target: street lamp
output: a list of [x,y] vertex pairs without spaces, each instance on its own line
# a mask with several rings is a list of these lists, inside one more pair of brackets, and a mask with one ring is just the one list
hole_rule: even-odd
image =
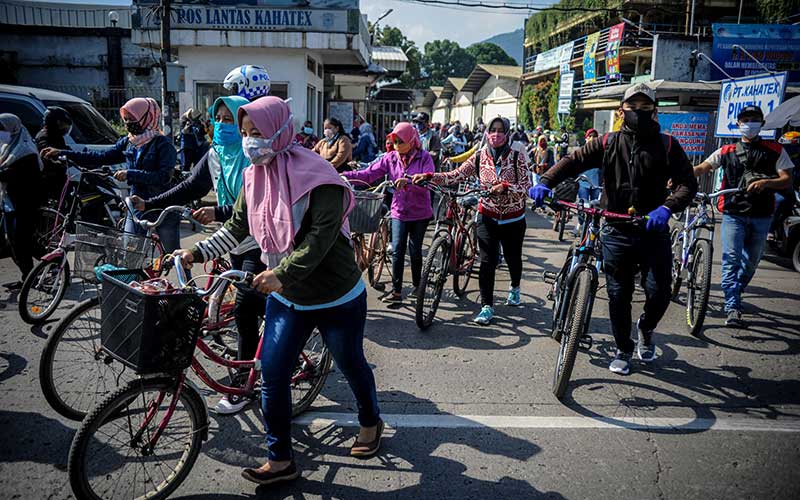
[[394,11],[391,8],[386,11],[380,16],[378,18],[373,24],[372,29],[372,33],[374,33],[377,29],[380,21],[387,17],[389,15]]

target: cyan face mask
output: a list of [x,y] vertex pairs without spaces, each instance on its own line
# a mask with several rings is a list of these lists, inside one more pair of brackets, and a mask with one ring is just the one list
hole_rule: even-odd
[[217,144],[225,146],[238,142],[241,138],[240,134],[236,125],[232,123],[214,122],[214,130],[213,141]]

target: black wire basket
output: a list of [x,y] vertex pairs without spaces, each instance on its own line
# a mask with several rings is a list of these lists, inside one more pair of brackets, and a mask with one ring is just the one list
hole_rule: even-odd
[[95,272],[96,267],[108,264],[124,269],[144,268],[148,263],[152,240],[146,237],[124,232],[112,227],[104,226],[78,221],[76,225],[76,233],[74,263],[75,275],[86,281],[95,283],[99,281]]

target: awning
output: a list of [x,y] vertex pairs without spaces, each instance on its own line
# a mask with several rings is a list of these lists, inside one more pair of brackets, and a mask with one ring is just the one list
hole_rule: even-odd
[[794,127],[800,127],[800,96],[796,96],[784,102],[767,115],[765,121],[764,129],[783,129],[787,124]]

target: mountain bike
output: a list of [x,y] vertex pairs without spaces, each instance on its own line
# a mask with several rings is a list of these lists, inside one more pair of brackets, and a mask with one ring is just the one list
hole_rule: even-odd
[[673,259],[672,272],[672,300],[680,304],[680,291],[685,281],[686,287],[686,319],[688,331],[692,336],[699,336],[706,316],[710,292],[713,257],[713,247],[715,215],[711,202],[720,196],[742,192],[737,187],[708,194],[699,192],[695,196],[694,203],[676,218],[683,219],[680,225],[671,229],[671,238]]
[[602,266],[601,223],[602,219],[612,219],[617,223],[626,222],[639,223],[646,218],[610,212],[599,208],[599,201],[593,199],[587,207],[581,199],[578,203],[551,200],[550,204],[583,214],[582,235],[579,241],[573,244],[568,251],[566,259],[559,273],[543,272],[543,280],[552,286],[547,298],[553,301],[551,336],[561,343],[554,371],[552,390],[557,399],[562,398],[568,386],[579,346],[583,346],[590,350],[593,341],[587,333],[590,322],[594,300],[598,288],[599,276]]
[[[120,204],[121,200],[110,183],[111,173],[107,168],[96,170],[85,169],[63,158],[67,165],[67,178],[56,209],[44,208],[42,214],[44,223],[53,223],[52,230],[37,238],[37,245],[43,248],[52,248],[31,271],[26,278],[20,291],[18,302],[20,317],[28,324],[39,324],[45,321],[56,311],[71,281],[68,253],[74,247],[76,232],[86,236],[102,234],[105,238],[96,248],[102,249],[106,242],[120,242],[124,247],[113,246],[109,249],[144,252],[144,248],[135,247],[143,242],[132,235],[122,240],[122,231],[116,230],[120,219],[115,214],[114,208]],[[82,221],[83,207],[98,200],[102,202],[105,220],[106,225]],[[91,279],[94,270],[84,269],[84,278]]]
[[478,205],[479,197],[489,197],[490,193],[479,188],[461,192],[425,182],[424,186],[440,195],[442,204],[446,207],[445,217],[436,221],[433,240],[423,265],[421,278],[417,292],[415,311],[415,320],[419,330],[426,330],[432,323],[440,302],[446,280],[452,273],[454,293],[460,298],[465,293],[478,257],[477,233],[474,208]]
[[[384,204],[386,188],[393,186],[394,182],[386,180],[376,187],[365,190],[353,190],[356,204],[349,217],[350,226],[357,265],[362,272],[366,270],[369,284],[376,290],[381,291],[385,289],[385,284],[382,280],[384,268],[388,273],[391,282],[391,258],[389,247],[391,240],[391,214],[389,208]],[[350,179],[345,179],[352,189],[352,182],[360,182]]]
[[[175,258],[179,287],[175,288],[166,281],[131,283],[125,270],[105,272],[103,291],[103,349],[116,359],[124,363],[140,376],[114,391],[93,408],[83,421],[72,442],[68,460],[68,472],[72,493],[79,499],[130,498],[164,499],[176,490],[189,474],[208,435],[209,419],[206,405],[197,387],[186,375],[190,367],[197,377],[212,390],[228,395],[247,396],[255,393],[262,349],[268,349],[261,338],[254,359],[242,361],[228,360],[216,354],[201,337],[202,296],[213,295],[224,281],[252,284],[253,274],[232,269],[215,277],[211,287],[202,290],[187,285],[179,258]],[[300,354],[291,381],[293,386],[306,382],[304,391],[294,401],[293,413],[302,412],[310,406],[323,386],[331,365],[331,355],[318,336],[312,334]],[[214,381],[199,362],[196,350],[213,363],[238,370],[250,369],[244,387],[227,386]]]

